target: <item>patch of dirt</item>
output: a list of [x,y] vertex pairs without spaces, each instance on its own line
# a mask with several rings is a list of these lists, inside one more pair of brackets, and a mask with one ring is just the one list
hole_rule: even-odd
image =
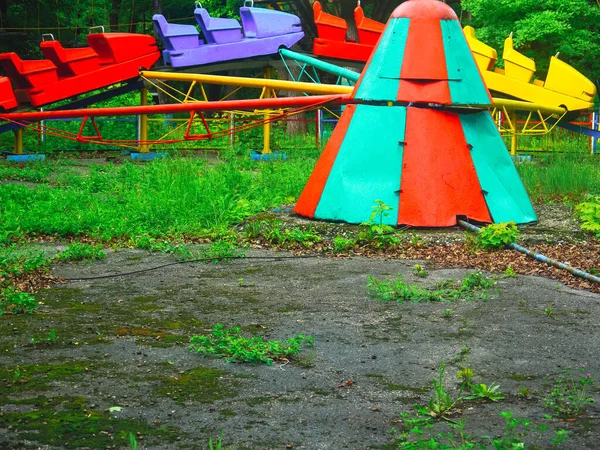
[[[40,291],[35,297],[44,305],[33,315],[6,315],[0,318],[0,448],[129,448],[129,432],[137,436],[138,448],[153,449],[206,448],[209,436],[216,437],[222,429],[226,446],[232,449],[341,449],[392,448],[391,428],[402,429],[401,414],[432,398],[431,380],[436,377],[441,363],[447,364],[444,383],[451,396],[459,395],[457,372],[468,362],[475,375],[474,382],[500,385],[506,398],[498,403],[464,402],[454,420],[466,420],[469,435],[503,435],[505,421],[497,414],[506,410],[540,425],[552,411],[543,402],[564,369],[585,366],[585,372],[600,381],[599,345],[600,295],[574,290],[552,279],[524,275],[499,280],[487,300],[450,303],[380,303],[366,292],[367,274],[384,280],[401,274],[407,281],[429,288],[448,278],[463,278],[467,270],[439,267],[462,254],[461,243],[443,246],[415,248],[414,260],[363,257],[329,258],[321,256],[298,258],[290,253],[251,249],[248,259],[219,264],[182,264],[129,276],[95,277],[149,268],[175,261],[170,256],[130,250],[109,253],[103,262],[54,265],[53,277],[81,279]],[[219,359],[204,359],[187,351],[189,336],[209,333],[215,323],[241,327],[247,335],[255,334],[271,339],[283,339],[300,334],[315,336],[315,348],[305,350],[298,361],[270,366],[231,364]],[[587,394],[596,400],[579,420],[568,422],[550,419],[550,429],[568,429],[570,437],[564,449],[596,448],[600,438],[600,396],[597,388]],[[466,255],[457,265],[477,261],[497,267],[504,265],[505,253]],[[555,251],[564,258],[575,258],[581,247],[564,244]],[[430,274],[419,279],[411,269],[419,262]],[[56,341],[32,345],[32,338],[48,338],[54,329]],[[538,443],[547,449],[552,433],[546,433]],[[598,268],[598,253],[586,254]],[[596,242],[589,252],[599,252]],[[549,253],[553,246],[539,248]]]

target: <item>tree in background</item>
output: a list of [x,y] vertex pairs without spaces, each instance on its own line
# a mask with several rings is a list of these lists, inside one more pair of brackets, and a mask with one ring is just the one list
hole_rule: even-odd
[[528,56],[535,59],[540,77],[544,79],[544,73],[548,67],[550,57],[560,51],[560,58],[575,67],[595,82],[600,69],[600,8],[596,0],[462,0],[462,7],[471,17],[462,24],[472,24],[476,29],[478,38],[498,50],[501,57],[504,40],[514,31],[515,47]]

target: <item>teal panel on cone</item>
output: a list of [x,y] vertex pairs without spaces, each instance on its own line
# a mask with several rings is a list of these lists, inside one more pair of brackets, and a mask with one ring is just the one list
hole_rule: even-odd
[[410,19],[404,18],[400,19],[390,19],[389,22],[370,62],[364,70],[364,76],[353,96],[357,99],[379,101],[396,101],[399,88],[399,81],[408,33]]
[[[458,21],[441,21],[442,35],[444,43],[445,55],[447,68],[450,80],[449,85],[452,103],[455,104],[471,105],[480,104],[489,105],[491,101],[486,87],[472,54],[460,25]],[[459,73],[459,76],[452,77],[449,75]]]
[[351,223],[361,223],[369,220],[375,200],[381,200],[394,209],[384,219],[384,224],[397,225],[403,153],[406,119],[406,108],[397,106],[391,107],[363,105],[358,104],[355,112],[328,178],[315,213],[315,218],[331,220],[341,220]]
[[489,112],[482,112],[474,114],[459,114],[467,143],[472,146],[471,155],[484,196],[494,223],[513,221],[519,224],[538,221],[529,198],[512,160]]

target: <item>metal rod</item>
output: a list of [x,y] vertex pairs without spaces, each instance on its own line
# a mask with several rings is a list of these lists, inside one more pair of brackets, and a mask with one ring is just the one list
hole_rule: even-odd
[[326,72],[334,74],[354,82],[358,81],[361,74],[330,63],[325,62],[315,58],[299,53],[286,49],[280,49],[279,51],[282,56],[292,59],[298,62],[306,63]]
[[344,94],[352,92],[353,88],[348,86],[342,86],[301,82],[296,82],[284,80],[236,77],[200,74],[194,74],[167,72],[145,71],[141,71],[140,75],[146,78],[153,79],[177,81],[196,81],[201,83],[210,84],[229,85],[258,88],[267,88],[317,94]]
[[[535,253],[532,251],[515,243],[512,243],[507,246],[541,262],[542,262],[557,268],[565,270],[577,277],[600,284],[600,278],[591,274],[575,268],[566,264],[550,258],[544,255]],[[459,219],[458,224],[463,227],[471,231],[478,232],[482,229],[481,228]]]
[[276,98],[207,102],[196,102],[173,104],[166,104],[139,106],[103,108],[95,108],[72,110],[61,110],[37,112],[13,113],[0,113],[0,120],[17,121],[33,121],[45,119],[77,118],[81,117],[116,116],[132,116],[144,114],[165,114],[178,112],[201,111],[253,110],[258,109],[271,109],[303,107],[328,103],[339,104],[347,104],[350,100],[348,95],[323,95],[319,96],[283,97]]

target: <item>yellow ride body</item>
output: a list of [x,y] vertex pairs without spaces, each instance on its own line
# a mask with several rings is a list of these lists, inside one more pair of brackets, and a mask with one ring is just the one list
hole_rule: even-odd
[[593,109],[596,92],[596,87],[590,80],[571,66],[555,57],[551,58],[548,74],[545,82],[540,80],[532,80],[536,70],[535,61],[515,50],[512,35],[505,40],[503,55],[505,69],[492,68],[498,58],[497,51],[476,38],[474,27],[466,26],[463,31],[486,84],[489,90],[516,98],[525,101],[554,108],[565,108],[569,111],[575,111]]

